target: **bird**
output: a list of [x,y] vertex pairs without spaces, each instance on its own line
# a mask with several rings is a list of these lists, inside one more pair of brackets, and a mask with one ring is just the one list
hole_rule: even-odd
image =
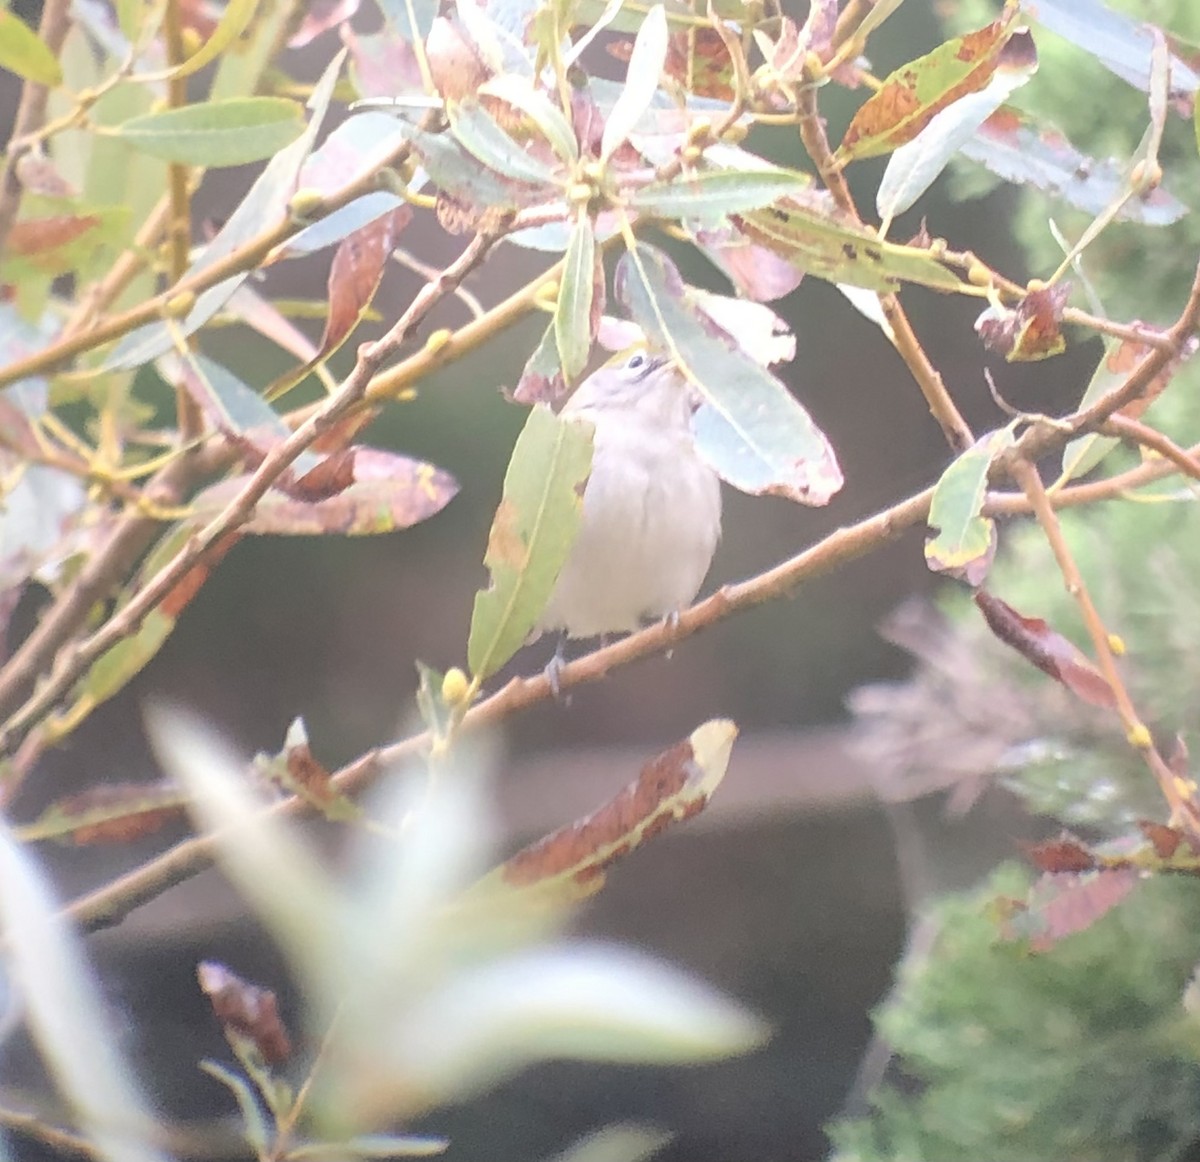
[[721,488],[718,476],[699,455],[692,432],[693,388],[676,364],[666,356],[640,346],[619,355],[584,379],[560,412],[563,419],[588,421],[594,428],[592,469],[583,493],[581,525],[533,634],[558,631],[561,636],[559,660],[566,640],[609,636],[635,631],[648,621],[674,617],[695,598],[707,574],[721,534]]

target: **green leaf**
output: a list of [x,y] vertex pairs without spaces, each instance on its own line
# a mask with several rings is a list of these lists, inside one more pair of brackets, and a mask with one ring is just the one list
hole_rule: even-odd
[[591,219],[581,214],[574,227],[565,259],[553,321],[556,343],[563,371],[568,382],[574,381],[582,372],[590,355],[592,336],[592,307],[597,268],[595,239]]
[[215,101],[152,113],[130,119],[115,129],[117,135],[142,151],[169,161],[207,167],[234,166],[274,156],[304,132],[304,122],[300,106],[294,101],[277,97],[244,97]]
[[407,133],[425,169],[435,184],[444,192],[478,210],[490,208],[517,209],[546,202],[554,193],[541,184],[514,181],[501,176],[488,168],[449,135],[431,133],[414,126],[408,128]]
[[985,89],[960,98],[938,113],[914,139],[898,147],[890,158],[876,195],[876,207],[882,221],[880,232],[885,234],[892,219],[912,206],[938,177],[950,160],[1015,90],[1026,83],[1037,69],[1037,55],[1029,33],[1015,33],[1008,46],[1028,44],[1029,54],[1012,68],[999,68]]
[[900,67],[887,77],[878,91],[861,106],[849,125],[835,156],[839,164],[886,153],[913,138],[941,111],[961,97],[985,88],[1000,64],[1016,26],[1017,11],[1013,7],[987,27],[950,40],[929,53]]
[[229,0],[224,9],[216,26],[193,55],[174,67],[155,73],[137,73],[136,78],[140,83],[159,82],[191,76],[223,55],[246,32],[258,9],[261,0]]
[[574,130],[560,109],[526,78],[509,73],[492,77],[480,87],[480,94],[498,98],[526,115],[537,127],[560,159],[569,164],[578,160],[578,144]]
[[454,105],[449,111],[451,130],[456,140],[472,155],[493,171],[505,177],[537,185],[551,185],[561,181],[561,175],[556,175],[555,170],[531,155],[496,122],[487,111],[476,103]]
[[798,502],[819,505],[827,503],[844,482],[829,441],[783,384],[739,347],[735,339],[695,305],[669,258],[653,248],[640,243],[635,251],[622,256],[616,275],[617,295],[659,348],[666,349],[705,401],[694,417],[693,428],[699,453],[724,480],[746,493],[783,495]]
[[659,1152],[673,1139],[671,1134],[658,1129],[632,1124],[617,1124],[606,1126],[580,1139],[554,1158],[551,1162],[643,1162]]
[[986,576],[995,550],[995,529],[993,520],[981,514],[990,466],[996,457],[1013,443],[1015,425],[1011,424],[1003,429],[987,434],[953,461],[935,485],[928,522],[935,535],[926,540],[925,555],[929,569],[963,579],[973,586],[981,585]]
[[7,10],[0,10],[0,67],[26,80],[48,86],[56,86],[62,82],[62,72],[59,62],[47,46],[29,26]]
[[626,140],[652,101],[658,89],[669,46],[668,24],[664,7],[660,3],[650,10],[638,31],[628,65],[626,82],[605,124],[602,137],[600,159],[607,160]]
[[743,234],[752,241],[777,253],[802,270],[827,281],[886,292],[896,290],[906,281],[948,292],[972,293],[976,290],[929,249],[881,241],[874,232],[835,220],[825,207],[805,205],[793,199],[764,210],[751,211],[737,218]]
[[746,171],[717,170],[683,175],[669,182],[646,185],[629,193],[623,200],[630,209],[664,218],[718,220],[726,215],[759,209],[784,196],[800,194],[811,185],[811,179],[803,173],[781,169],[765,169]]
[[[332,60],[316,84],[309,99],[310,119],[305,132],[269,162],[225,224],[188,270],[186,277],[194,276],[228,256],[285,215],[301,166],[310,152],[324,120],[346,53],[343,49]],[[171,329],[164,323],[153,323],[132,332],[119,343],[104,366],[106,370],[138,367],[171,350],[175,342]],[[198,296],[196,304],[176,329],[185,337],[195,332],[215,315],[249,276],[248,271],[221,281]]]
[[270,1136],[266,1118],[253,1088],[247,1079],[218,1062],[203,1058],[197,1065],[201,1070],[227,1087],[233,1095],[238,1105],[242,1118],[242,1132],[247,1143],[261,1156],[267,1152]]
[[485,560],[492,580],[489,588],[476,594],[468,644],[468,664],[475,677],[483,679],[496,672],[524,644],[546,604],[576,536],[582,516],[582,492],[591,468],[592,431],[586,422],[559,419],[545,406],[533,407],[514,449],[505,478],[501,502],[492,524]]

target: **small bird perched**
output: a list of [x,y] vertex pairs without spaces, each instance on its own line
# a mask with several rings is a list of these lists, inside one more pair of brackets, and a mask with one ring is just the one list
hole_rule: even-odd
[[647,620],[673,615],[692,602],[709,569],[721,532],[721,496],[719,478],[698,455],[691,430],[692,390],[682,373],[666,358],[639,348],[601,367],[581,384],[562,410],[563,417],[586,419],[594,425],[592,470],[584,491],[582,519],[578,534],[534,634],[562,630],[569,639],[635,631]]

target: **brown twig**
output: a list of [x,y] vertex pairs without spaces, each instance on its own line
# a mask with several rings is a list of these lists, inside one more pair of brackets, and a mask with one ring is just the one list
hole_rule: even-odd
[[[958,454],[974,445],[974,436],[921,345],[896,294],[879,294],[880,306],[890,326],[893,345],[904,360],[952,449]],[[801,89],[798,96],[799,130],[803,143],[839,208],[861,227],[862,223],[847,183],[832,154],[817,104],[815,87]]]
[[[10,140],[7,147],[5,164],[0,179],[0,257],[4,254],[12,228],[19,212],[23,188],[18,172],[19,163],[29,148],[28,138],[40,128],[45,119],[49,94],[48,86],[27,80],[23,86]],[[45,0],[39,24],[38,36],[57,59],[70,27],[70,0]]]
[[1182,473],[1200,481],[1200,461],[1191,453],[1185,450],[1164,434],[1133,418],[1114,414],[1098,428],[1099,433],[1134,442],[1157,453],[1175,465]]
[[1113,692],[1117,712],[1129,743],[1140,755],[1157,782],[1171,810],[1173,822],[1185,828],[1193,844],[1200,843],[1200,806],[1196,803],[1196,786],[1170,770],[1155,746],[1150,732],[1139,716],[1125,687],[1113,655],[1112,638],[1097,610],[1063,535],[1060,523],[1036,468],[1027,461],[1019,460],[1010,465],[1013,478],[1025,492],[1058,564],[1066,589],[1078,604],[1095,651],[1099,669]]
[[256,504],[290,464],[336,424],[363,399],[373,374],[407,339],[434,306],[485,258],[504,230],[475,236],[459,257],[419,291],[395,325],[379,341],[361,346],[354,368],[333,395],[283,441],[270,450],[237,496],[135,594],[106,624],[66,654],[60,656],[53,670],[27,702],[12,715],[0,733],[0,750],[10,751],[16,739],[57,703],[90,665],[107,650],[136,631],[144,619],[202,557],[212,543],[236,530],[252,516]]
[[254,269],[275,249],[312,221],[317,220],[378,187],[378,173],[407,157],[410,146],[405,142],[399,144],[380,164],[377,170],[363,176],[321,199],[314,207],[306,207],[306,218],[302,222],[285,213],[281,220],[229,254],[161,293],[120,314],[96,321],[91,327],[61,337],[39,352],[0,368],[0,388],[22,379],[55,371],[84,352],[98,348],[160,318],[173,300],[188,293],[197,295],[228,278]]

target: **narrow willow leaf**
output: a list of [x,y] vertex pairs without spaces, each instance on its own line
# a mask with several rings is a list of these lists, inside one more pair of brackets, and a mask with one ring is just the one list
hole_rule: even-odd
[[288,1148],[287,1159],[308,1162],[345,1162],[349,1159],[390,1159],[431,1157],[444,1153],[450,1144],[447,1139],[427,1136],[378,1134],[353,1137],[342,1141],[301,1143]]
[[529,154],[478,104],[469,103],[453,106],[450,111],[451,130],[455,138],[466,150],[490,169],[503,176],[527,183],[550,185],[561,179],[552,168]]
[[724,778],[738,729],[732,720],[720,719],[704,723],[684,739],[644,764],[637,778],[592,813],[555,831],[516,853],[478,882],[463,896],[466,903],[483,903],[515,892],[537,894],[540,899],[570,906],[600,890],[610,866],[672,825],[688,820],[704,809]]
[[220,167],[244,164],[273,156],[300,136],[305,128],[300,106],[288,99],[275,97],[246,97],[169,109],[133,118],[114,128],[116,135],[138,149],[164,160],[206,167]]
[[553,322],[557,347],[563,371],[568,382],[572,382],[582,373],[590,354],[592,338],[592,309],[596,270],[596,249],[592,223],[585,213],[576,222],[565,257]]
[[671,1142],[673,1135],[656,1128],[634,1124],[616,1124],[607,1126],[585,1136],[554,1157],[550,1162],[645,1162]]
[[769,1030],[759,1019],[709,986],[643,954],[608,946],[579,942],[499,958],[451,976],[399,1020],[393,1044],[399,1074],[438,1102],[470,1096],[535,1061],[551,1058],[642,1064],[700,1063],[751,1051],[765,1042]]
[[940,112],[959,98],[987,87],[1016,28],[1017,10],[1010,7],[994,22],[981,29],[954,38],[889,74],[878,91],[859,108],[847,130],[835,156],[841,164],[886,153],[914,138]]
[[929,249],[881,241],[872,231],[837,221],[828,210],[788,200],[766,209],[750,211],[736,219],[745,238],[778,254],[802,270],[824,280],[879,291],[894,291],[907,281],[947,292],[972,293],[976,291],[954,270]]
[[56,86],[62,82],[62,70],[56,57],[34,31],[10,11],[0,9],[0,67],[26,80],[48,86]]
[[378,218],[398,210],[409,204],[398,195],[385,191],[374,191],[360,197],[302,230],[287,241],[282,249],[272,253],[272,261],[315,252],[337,243]]
[[242,1119],[242,1131],[247,1143],[260,1155],[267,1154],[270,1138],[266,1119],[253,1086],[246,1078],[216,1061],[204,1059],[198,1063],[199,1069],[227,1087],[237,1103]]
[[954,460],[938,481],[933,494],[928,523],[934,534],[926,541],[925,556],[929,569],[961,578],[974,587],[983,583],[995,552],[995,522],[981,513],[985,497],[989,469],[996,456],[1013,445],[1014,424],[988,434]]
[[809,188],[812,180],[806,174],[780,169],[767,169],[744,172],[713,171],[683,175],[669,182],[650,184],[631,191],[623,200],[630,209],[666,218],[695,219],[703,223],[719,223],[726,215],[759,209],[769,205],[784,196],[798,194]]
[[50,1073],[95,1153],[108,1162],[167,1162],[155,1144],[159,1126],[118,1049],[124,1038],[105,1019],[107,1006],[104,995],[88,969],[76,933],[60,909],[47,878],[29,853],[0,821],[0,924],[5,934],[5,966],[21,996],[25,1020]]
[[1018,66],[999,69],[984,90],[964,96],[937,114],[915,138],[896,149],[890,158],[876,195],[876,207],[882,221],[881,233],[886,233],[888,225],[894,217],[910,208],[933,183],[952,158],[1014,91],[1026,83],[1037,69],[1037,56],[1028,33],[1017,33],[1009,42],[1009,46],[1028,44],[1030,51]]
[[136,80],[142,83],[159,82],[190,76],[219,58],[242,37],[258,10],[260,0],[229,0],[224,9],[216,26],[193,55],[174,67],[153,73],[135,73]]
[[509,73],[491,78],[480,87],[479,94],[495,97],[509,104],[530,118],[561,160],[569,164],[578,160],[579,152],[575,132],[561,110],[529,80]]
[[[1050,30],[1089,54],[1108,70],[1127,83],[1147,93],[1151,88],[1155,34],[1162,35],[1161,31],[1133,16],[1118,12],[1097,0],[1022,0],[1021,7],[1028,18]],[[1172,95],[1195,93],[1200,76],[1176,55],[1170,61]]]
[[[310,121],[302,135],[273,157],[221,229],[188,270],[186,277],[194,276],[225,258],[287,213],[287,207],[303,162],[310,152],[323,123],[346,53],[343,49],[335,56],[317,82],[309,99]],[[153,323],[132,332],[119,343],[104,366],[106,370],[133,368],[148,362],[171,350],[175,341],[173,331],[164,323]],[[200,294],[186,318],[178,323],[178,332],[186,337],[207,323],[225,304],[236,290],[250,276],[248,271],[224,280]]]
[[651,247],[642,244],[622,257],[617,270],[617,294],[657,347],[667,350],[704,400],[692,421],[698,451],[716,472],[734,487],[752,494],[776,493],[805,504],[825,505],[844,482],[835,454],[824,434],[780,380],[739,347],[736,341],[688,298],[688,291],[668,257]]
[[669,45],[669,34],[666,14],[663,5],[659,4],[650,10],[638,31],[628,65],[626,82],[605,124],[601,143],[600,158],[605,161],[626,141],[657,92]]
[[[1036,122],[1026,114],[1006,105],[990,117],[962,147],[961,154],[1009,183],[1029,185],[1094,216],[1118,200],[1128,185],[1127,165],[1110,158],[1089,157],[1078,150],[1056,128]],[[1117,218],[1161,227],[1179,220],[1188,208],[1161,185],[1121,204]]]
[[495,673],[524,643],[535,626],[577,534],[582,514],[582,492],[591,468],[592,432],[587,423],[560,419],[545,406],[533,407],[515,446],[505,478],[502,498],[491,528],[485,562],[492,578],[489,588],[476,594],[468,644],[468,665],[478,679]]

